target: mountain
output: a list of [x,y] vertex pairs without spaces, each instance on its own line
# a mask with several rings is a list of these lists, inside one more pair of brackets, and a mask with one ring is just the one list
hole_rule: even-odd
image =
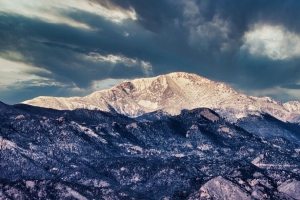
[[181,72],[158,76],[153,78],[145,78],[128,81],[123,82],[107,90],[98,91],[84,97],[59,98],[55,97],[38,97],[34,99],[23,102],[25,104],[61,110],[72,110],[77,108],[96,109],[115,112],[132,117],[140,116],[145,113],[149,113],[154,111],[161,110],[171,115],[179,114],[184,109],[192,109],[202,107],[210,108],[218,112],[221,116],[235,123],[238,119],[252,115],[268,114],[282,121],[296,122],[300,123],[300,102],[291,102],[284,104],[268,97],[259,98],[250,96],[240,93],[223,83],[215,82],[197,75]]
[[250,116],[239,119],[236,123],[239,126],[243,128],[249,132],[253,133],[259,136],[266,137],[282,137],[300,145],[300,125],[295,123],[283,122],[279,120],[268,114],[263,114],[260,116]]
[[134,119],[115,113],[110,113],[97,110],[78,109],[72,110],[57,110],[30,106],[23,104],[11,106],[0,103],[0,199],[221,199],[299,199],[300,173],[300,146],[279,136],[275,137],[262,137],[247,131],[236,124],[229,122],[214,111],[207,108],[198,108],[191,110],[184,110],[177,115],[171,116],[159,111]]
[[[281,137],[299,145],[300,145],[300,124],[287,122],[283,122],[268,114],[262,114],[259,116],[255,115],[251,115],[238,119],[235,124],[244,129],[248,132],[253,133],[259,136],[264,137],[270,138],[277,137]],[[168,118],[172,116],[161,110],[155,112],[147,113],[134,119],[141,122],[163,120]],[[181,113],[190,111],[188,110],[184,110]]]

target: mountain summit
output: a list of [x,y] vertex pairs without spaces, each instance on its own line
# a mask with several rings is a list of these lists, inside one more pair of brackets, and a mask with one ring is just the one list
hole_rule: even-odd
[[233,121],[251,115],[269,114],[283,121],[300,122],[299,116],[300,114],[300,102],[295,102],[283,104],[268,97],[259,98],[245,95],[236,91],[224,83],[215,82],[197,75],[183,72],[177,72],[150,78],[143,78],[123,82],[107,90],[98,91],[84,97],[73,97],[69,98],[53,97],[46,97],[42,96],[21,103],[42,107],[51,108],[62,110],[72,110],[77,108],[96,109],[107,111],[114,111],[118,113],[132,117],[136,117],[140,115],[158,110],[162,110],[172,115],[178,114],[185,109],[192,109],[202,107],[210,108],[218,112],[221,116]]

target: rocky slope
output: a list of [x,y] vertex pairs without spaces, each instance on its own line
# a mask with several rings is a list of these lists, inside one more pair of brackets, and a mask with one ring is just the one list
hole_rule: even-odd
[[294,122],[296,122],[300,124],[300,114],[299,116],[300,110],[300,101],[291,101],[283,104],[286,109],[291,113],[289,117],[289,121]]
[[269,135],[265,137],[255,135],[232,123],[228,122],[212,110],[205,108],[186,110],[175,116],[168,116],[154,113],[134,119],[120,115],[94,110],[77,109],[70,111],[62,111],[22,105],[10,106],[0,103],[0,199],[9,199],[221,199],[299,199],[300,171],[300,146],[281,137]]
[[271,115],[282,121],[300,122],[300,102],[292,102],[284,104],[268,97],[258,98],[245,95],[236,91],[225,84],[212,81],[194,74],[190,74],[181,72],[177,72],[152,78],[137,79],[123,82],[108,90],[104,90],[95,92],[90,95],[83,97],[62,98],[52,97],[40,97],[23,102],[25,104],[62,110],[72,110],[77,108],[98,109],[104,111],[113,111],[127,116],[134,117],[147,113],[159,110],[166,112],[171,115],[179,114],[184,109],[192,109],[202,107],[206,107],[217,111],[222,117],[226,117],[230,121],[235,122],[239,119],[251,115],[260,115],[266,113]]

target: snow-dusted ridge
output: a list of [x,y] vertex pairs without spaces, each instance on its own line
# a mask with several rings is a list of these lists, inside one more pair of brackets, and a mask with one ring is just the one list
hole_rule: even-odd
[[22,102],[22,103],[41,107],[52,108],[60,110],[72,110],[77,108],[96,109],[107,111],[113,111],[132,117],[140,116],[145,113],[152,112],[158,110],[162,110],[172,115],[178,114],[184,109],[190,109],[204,107],[213,109],[221,115],[231,121],[235,121],[240,118],[250,115],[259,115],[262,113],[267,113],[283,121],[300,122],[300,102],[290,102],[283,104],[269,97],[263,97],[261,98],[249,96],[238,92],[224,83],[215,82],[197,75],[183,72],[176,72],[151,78],[143,78],[123,82],[107,90],[98,91],[84,97],[73,97],[69,98],[53,97],[38,97],[34,99]]

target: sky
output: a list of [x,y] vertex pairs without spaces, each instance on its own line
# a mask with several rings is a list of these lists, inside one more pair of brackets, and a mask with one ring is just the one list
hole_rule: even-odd
[[0,101],[13,104],[39,96],[84,96],[98,90],[109,88],[120,82],[129,79],[155,76],[179,71],[197,74],[215,81],[224,82],[240,92],[255,96],[269,96],[279,101],[284,102],[294,100],[300,101],[300,1],[296,0],[183,0],[62,0],[0,0]]

